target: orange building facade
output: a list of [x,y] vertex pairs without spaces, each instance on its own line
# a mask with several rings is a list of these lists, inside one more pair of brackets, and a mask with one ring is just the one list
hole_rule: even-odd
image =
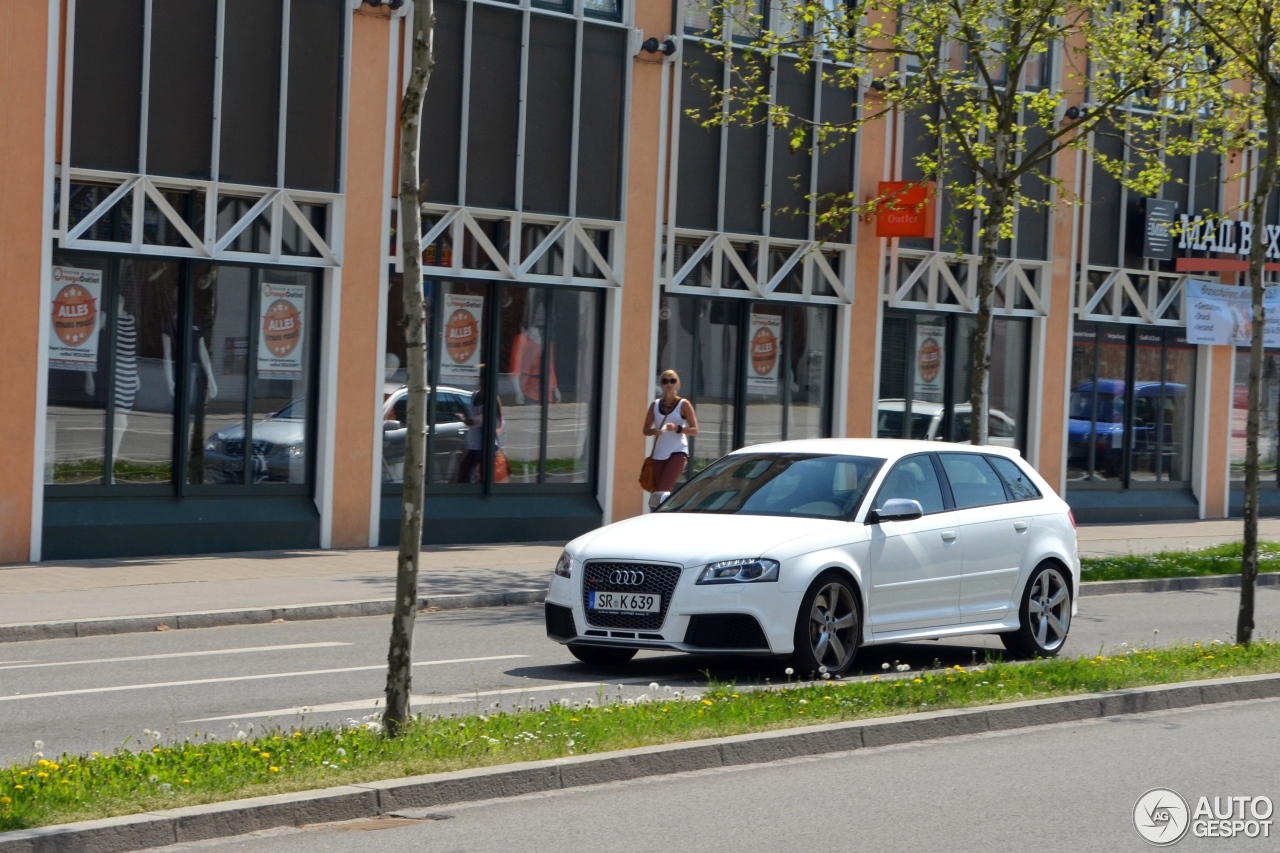
[[[340,0],[194,0],[179,10],[157,0],[30,0],[1,11],[0,336],[6,356],[0,375],[0,561],[391,545],[398,533],[404,440],[404,343],[397,317],[403,290],[396,217],[398,110],[412,9]],[[561,540],[646,510],[637,476],[648,445],[640,430],[662,369],[676,368],[701,423],[690,453],[694,470],[744,444],[805,437],[872,436],[966,441],[976,259],[972,221],[960,253],[939,238],[880,238],[872,221],[824,231],[814,199],[830,192],[874,196],[881,181],[912,180],[922,121],[910,115],[878,123],[839,145],[791,150],[783,132],[766,126],[704,129],[687,111],[708,105],[702,78],[726,73],[718,55],[698,36],[701,10],[662,0],[437,0],[436,53],[421,145],[431,395],[426,540],[432,543]],[[1184,271],[1147,251],[1140,237],[1153,206],[1113,183],[1085,152],[1069,152],[1052,169],[1086,203],[1020,213],[999,274],[989,430],[993,442],[1017,447],[1067,497],[1080,521],[1220,518],[1239,513],[1243,438],[1242,356],[1232,347],[1188,343]],[[1239,202],[1238,166],[1205,155],[1170,164],[1177,178],[1157,200],[1190,215],[1232,210]],[[778,63],[768,74],[774,99],[817,121],[852,116],[860,96],[825,83],[821,71]],[[1280,432],[1280,355],[1268,355],[1264,458],[1274,466]],[[1225,239],[1174,249],[1179,257],[1234,258]],[[1280,510],[1273,476],[1263,505]]]

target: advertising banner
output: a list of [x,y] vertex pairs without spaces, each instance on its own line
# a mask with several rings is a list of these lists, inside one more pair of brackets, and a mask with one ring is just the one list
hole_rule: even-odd
[[1173,256],[1173,245],[1172,228],[1178,205],[1173,201],[1147,198],[1145,204],[1146,208],[1145,225],[1143,236],[1143,257],[1160,260],[1170,260]]
[[304,378],[305,366],[304,327],[306,286],[277,284],[263,282],[260,303],[261,326],[258,350],[258,374],[260,378],[297,380]]
[[479,383],[482,347],[481,319],[484,305],[484,297],[476,295],[445,293],[443,297],[444,312],[442,356],[440,360],[440,377],[442,381],[466,383],[470,387]]
[[[1200,280],[1190,279],[1185,284],[1185,317],[1187,321],[1187,342],[1193,344],[1220,345],[1248,345],[1252,335],[1252,296],[1250,288],[1216,284]],[[1264,335],[1266,347],[1280,347],[1280,287],[1269,287],[1265,289],[1264,304],[1267,319]]]
[[929,323],[920,322],[916,327],[916,344],[914,354],[914,399],[929,402],[943,402],[944,394],[946,328],[943,322]]
[[776,314],[758,313],[753,310],[750,317],[747,381],[748,391],[760,393],[776,393],[780,366],[782,325],[782,317]]
[[58,266],[54,266],[52,272],[53,279],[51,312],[52,334],[50,338],[49,364],[51,368],[89,372],[97,371],[98,353],[98,337],[101,324],[101,299],[103,275],[101,271]]

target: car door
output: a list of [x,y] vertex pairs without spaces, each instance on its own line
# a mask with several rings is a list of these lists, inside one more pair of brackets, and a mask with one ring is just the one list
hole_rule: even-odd
[[954,504],[962,543],[963,570],[960,585],[959,608],[961,621],[977,623],[1003,620],[1015,606],[1014,594],[1027,548],[1030,514],[1026,505],[1011,500],[1002,479],[985,456],[977,452],[946,452],[938,454]]
[[960,538],[954,513],[948,508],[940,478],[929,453],[903,458],[895,464],[880,487],[872,506],[879,510],[889,499],[910,499],[920,503],[925,515],[913,520],[872,523],[869,551],[871,586],[869,593],[869,626],[874,633],[880,633],[955,624],[959,622],[958,604],[962,566]]

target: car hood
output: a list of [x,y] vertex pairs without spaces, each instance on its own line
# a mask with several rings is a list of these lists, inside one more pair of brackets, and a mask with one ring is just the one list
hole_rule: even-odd
[[846,536],[854,536],[861,526],[842,521],[822,519],[752,515],[727,515],[688,513],[656,513],[625,520],[590,532],[569,543],[567,549],[577,559],[649,560],[676,563],[689,567],[726,559],[775,556],[784,551],[788,557],[793,549],[784,547],[796,540],[817,535],[825,539],[834,532],[844,531]]
[[[305,428],[302,421],[289,419],[270,419],[254,423],[253,429],[255,445],[259,442],[265,442],[272,445],[295,445],[303,443],[305,435]],[[245,430],[242,424],[217,432],[216,437],[223,440],[236,439],[243,439]]]

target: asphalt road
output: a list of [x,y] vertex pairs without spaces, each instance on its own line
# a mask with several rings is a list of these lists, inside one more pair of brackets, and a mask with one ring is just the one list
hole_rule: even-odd
[[[145,728],[177,739],[207,732],[222,737],[269,725],[288,726],[303,718],[310,723],[336,723],[373,714],[383,689],[389,619],[372,617],[4,644],[0,651],[0,762],[30,759],[37,739],[47,756],[137,745]],[[436,712],[468,711],[492,705],[588,699],[602,692],[633,697],[649,692],[651,681],[672,689],[698,690],[708,677],[745,684],[784,679],[780,663],[768,659],[696,657],[646,652],[622,668],[598,669],[575,662],[564,648],[546,639],[540,605],[422,614],[415,638],[415,707]],[[1105,596],[1084,599],[1064,653],[1095,654],[1101,649],[1189,640],[1231,639],[1239,592],[1224,590]],[[992,636],[867,648],[860,652],[859,669],[879,674],[883,662],[904,662],[917,669],[934,665],[970,664],[1001,644]],[[1258,627],[1262,636],[1280,636],[1280,588],[1259,590]]]
[[[1199,797],[1266,796],[1280,802],[1280,784],[1274,768],[1280,755],[1279,699],[1142,715],[943,740],[737,768],[726,768],[405,813],[403,817],[271,832],[222,841],[172,847],[165,850],[250,851],[257,853],[356,853],[370,849],[391,853],[418,851],[715,851],[940,851],[963,852],[1150,851],[1133,824],[1136,800],[1151,788],[1168,787],[1183,796],[1194,813]],[[1271,838],[1182,838],[1176,850],[1250,851],[1276,849],[1280,815],[1272,817]]]

